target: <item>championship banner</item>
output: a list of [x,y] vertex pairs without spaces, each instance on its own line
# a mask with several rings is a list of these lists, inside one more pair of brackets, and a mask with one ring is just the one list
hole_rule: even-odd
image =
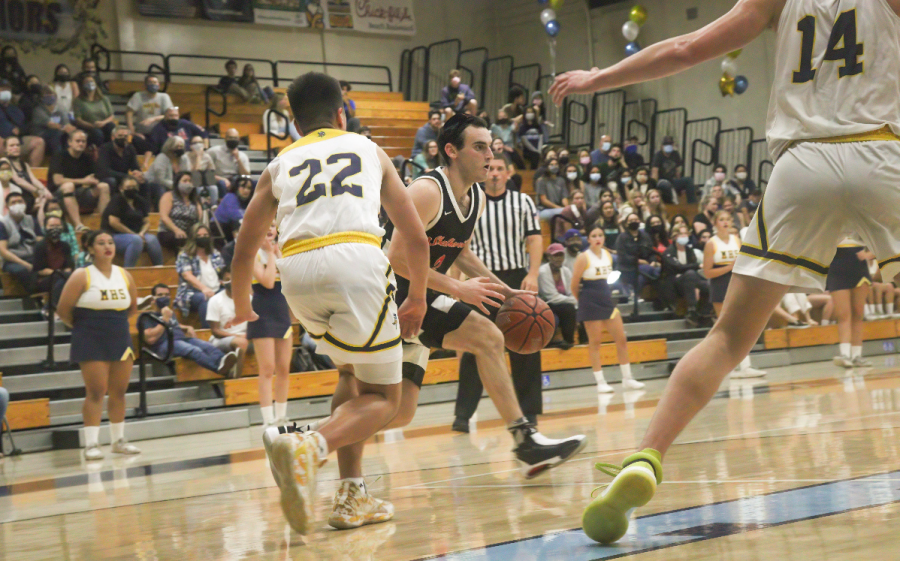
[[44,1],[45,2],[18,0],[0,0],[0,34],[4,41],[26,41],[35,44],[45,44],[52,40],[69,41],[76,37],[85,25],[76,16],[72,0]]
[[198,0],[136,0],[138,12],[143,16],[184,19],[191,18],[199,18]]
[[259,24],[278,25],[323,29],[325,25],[325,11],[320,0],[253,0],[253,8],[255,23]]

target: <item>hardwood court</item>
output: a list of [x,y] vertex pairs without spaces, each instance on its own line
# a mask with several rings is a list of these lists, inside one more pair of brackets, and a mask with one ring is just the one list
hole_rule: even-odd
[[0,557],[6,560],[175,559],[409,560],[431,558],[460,560],[601,559],[632,555],[637,559],[781,560],[898,558],[896,536],[900,534],[900,374],[889,357],[875,359],[876,369],[849,373],[826,362],[773,369],[766,380],[724,384],[720,393],[673,447],[665,463],[666,481],[621,543],[607,548],[590,543],[579,530],[580,514],[594,488],[610,479],[591,468],[594,461],[618,461],[638,444],[666,380],[650,381],[645,391],[599,398],[589,387],[549,392],[540,427],[548,435],[584,432],[591,442],[583,455],[542,478],[523,484],[510,457],[511,442],[488,401],[481,402],[478,430],[467,436],[449,433],[452,404],[424,407],[406,433],[382,435],[368,448],[365,467],[371,491],[394,502],[398,516],[390,523],[340,533],[324,525],[338,474],[333,460],[320,472],[319,529],[305,539],[287,529],[278,506],[278,494],[261,450],[258,428],[140,442],[142,456],[125,459],[109,456],[98,466],[84,467],[78,451],[46,452],[0,461]]

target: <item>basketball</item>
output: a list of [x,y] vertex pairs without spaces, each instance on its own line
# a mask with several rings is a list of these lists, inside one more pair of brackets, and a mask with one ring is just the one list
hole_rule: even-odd
[[529,354],[540,351],[549,343],[553,336],[556,326],[555,317],[552,311],[546,303],[535,295],[527,294],[507,299],[498,312],[496,320],[496,324],[504,334],[507,349],[520,354]]

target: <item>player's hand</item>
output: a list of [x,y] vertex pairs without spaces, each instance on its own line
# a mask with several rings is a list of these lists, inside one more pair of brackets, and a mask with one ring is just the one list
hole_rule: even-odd
[[398,310],[398,317],[401,333],[401,337],[406,340],[415,338],[419,334],[424,317],[427,310],[427,304],[425,298],[417,298],[407,297]]
[[530,292],[535,293],[538,291],[538,275],[529,273],[523,280],[520,287],[521,290]]
[[461,301],[476,307],[485,314],[489,316],[489,312],[485,305],[489,305],[493,307],[499,308],[505,299],[504,292],[509,291],[508,287],[494,283],[489,278],[483,277],[476,277],[460,283],[456,296]]
[[225,324],[224,328],[228,329],[246,322],[252,322],[258,320],[259,316],[254,312],[249,297],[244,301],[238,302],[240,301],[235,300],[235,317],[230,321]]
[[554,83],[550,88],[549,92],[552,98],[553,103],[559,106],[567,95],[578,93],[592,93],[595,89],[592,82],[598,69],[595,68],[590,71],[586,71],[580,70],[567,72],[556,77]]

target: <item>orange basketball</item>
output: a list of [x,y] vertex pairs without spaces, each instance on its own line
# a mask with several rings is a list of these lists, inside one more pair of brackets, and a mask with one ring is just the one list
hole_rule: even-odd
[[507,349],[520,354],[529,354],[537,352],[544,348],[552,339],[556,326],[555,317],[552,311],[546,303],[535,295],[526,294],[512,297],[507,299],[498,312],[496,320],[496,324],[504,334]]

